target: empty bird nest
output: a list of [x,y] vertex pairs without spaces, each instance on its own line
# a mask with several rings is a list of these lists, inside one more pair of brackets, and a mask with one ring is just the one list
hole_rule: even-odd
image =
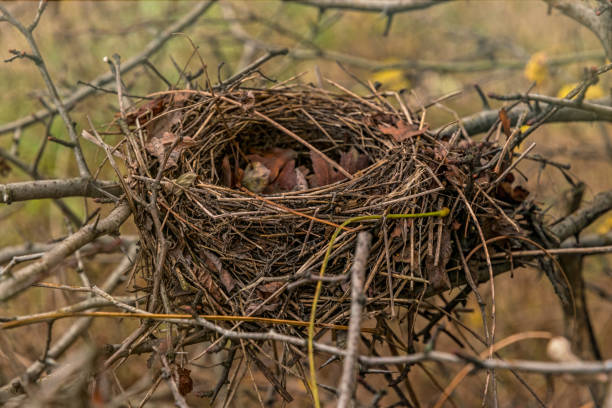
[[[346,325],[349,320],[351,267],[357,231],[369,230],[374,236],[368,260],[365,285],[366,309],[370,317],[385,317],[391,306],[409,306],[426,292],[448,289],[469,264],[474,273],[485,264],[485,251],[476,250],[466,261],[464,255],[483,246],[483,241],[502,235],[519,237],[530,232],[526,190],[516,184],[509,168],[514,156],[492,141],[474,142],[458,134],[450,140],[438,140],[417,115],[410,112],[397,94],[360,97],[347,90],[337,93],[309,86],[286,85],[269,89],[251,89],[239,85],[214,91],[172,90],[156,94],[153,99],[125,115],[132,135],[127,140],[128,183],[144,253],[139,289],[148,293],[156,311],[267,318],[305,322],[309,319],[316,283],[322,280],[322,289],[316,312],[317,325]],[[503,250],[521,248],[523,240],[505,239],[490,243],[488,247]],[[237,330],[268,330],[271,323],[263,319],[243,322]],[[304,337],[307,329],[302,325],[278,325],[274,329]],[[434,213],[420,218],[403,218],[394,214],[417,214]],[[322,279],[320,269],[330,245],[331,249]],[[220,321],[222,327],[236,324]],[[335,231],[339,236],[330,242]]]

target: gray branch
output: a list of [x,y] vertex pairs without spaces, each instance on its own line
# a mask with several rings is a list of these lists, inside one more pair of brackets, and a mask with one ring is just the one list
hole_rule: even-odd
[[39,180],[6,184],[0,184],[0,203],[9,204],[13,202],[24,201],[38,199],[54,199],[68,197],[75,197],[108,198],[109,195],[117,197],[122,193],[121,187],[116,183],[108,181],[95,181],[89,178],[72,178],[70,179]]
[[371,238],[372,238],[370,233],[364,231],[359,233],[357,240],[357,247],[354,262],[351,270],[352,282],[351,307],[349,326],[347,337],[347,356],[344,361],[342,374],[339,387],[339,398],[337,408],[344,408],[349,407],[354,395],[356,375],[355,366],[357,361],[360,336],[362,310],[365,300],[363,288],[369,253]]
[[296,2],[304,5],[313,6],[322,9],[336,9],[391,14],[425,9],[438,4],[442,4],[450,0],[284,0],[287,1]]
[[[609,115],[605,115],[595,112],[581,109],[566,107],[562,107],[548,119],[545,123],[562,122],[583,122],[606,121],[612,121]],[[499,118],[499,110],[486,110],[461,119],[462,124],[469,135],[474,135],[486,132],[494,125]],[[540,105],[540,111],[530,110],[526,105],[521,105],[514,108],[508,112],[508,116],[511,122],[511,125],[515,125],[521,115],[526,114],[525,122],[537,117],[541,111],[545,111],[550,105],[542,102]],[[459,128],[459,124],[455,123],[438,128],[434,132],[441,137],[446,138],[451,137]],[[612,108],[612,98],[603,98],[589,102],[593,105],[597,105],[607,108]]]
[[583,2],[575,0],[543,0],[550,5],[557,9],[570,18],[576,21],[590,30],[598,37],[609,59],[612,59],[612,17],[609,10],[598,15],[594,9]]
[[602,192],[596,195],[590,205],[584,207],[573,213],[557,224],[551,227],[551,231],[562,241],[570,237],[579,233],[599,217],[608,211],[612,209],[612,191]]
[[37,262],[29,265],[15,272],[10,274],[0,281],[0,303],[4,302],[20,293],[49,274],[54,267],[58,265],[74,252],[95,239],[100,236],[108,234],[116,233],[120,227],[130,214],[130,210],[127,204],[123,203],[115,208],[107,217],[99,221],[94,222],[85,226],[56,245],[49,251]]

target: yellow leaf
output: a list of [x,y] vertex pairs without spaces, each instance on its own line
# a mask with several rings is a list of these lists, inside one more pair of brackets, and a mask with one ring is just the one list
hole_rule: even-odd
[[[588,88],[585,96],[585,100],[603,98],[605,95],[604,91],[602,87],[598,85],[593,85]],[[565,85],[558,91],[557,96],[559,98],[565,98],[567,94],[577,86],[578,86],[578,83],[571,83]]]
[[524,70],[524,74],[527,79],[534,82],[539,85],[549,78],[549,72],[547,62],[547,55],[543,52],[539,52],[532,55],[530,59],[527,63]]
[[601,235],[609,233],[612,229],[612,215],[609,215],[598,228],[597,231]]
[[403,70],[397,69],[389,69],[387,70],[379,71],[373,74],[371,79],[374,81],[380,82],[388,88],[393,89],[397,89],[406,88],[410,87],[410,82],[404,76]]

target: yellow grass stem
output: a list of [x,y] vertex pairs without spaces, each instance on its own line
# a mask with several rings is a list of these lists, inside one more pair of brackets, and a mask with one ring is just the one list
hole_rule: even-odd
[[[189,314],[162,314],[142,313],[120,312],[52,312],[21,319],[0,323],[0,329],[3,330],[46,321],[72,317],[100,317],[123,318],[134,318],[160,320],[185,319],[190,319],[194,317]],[[310,322],[295,320],[291,320],[270,318],[251,316],[235,316],[213,315],[199,315],[200,318],[211,321],[248,321],[273,324],[283,324],[304,327],[308,326]],[[318,323],[317,326],[336,330],[347,330],[348,326],[325,323]],[[365,328],[361,331],[369,333],[375,333],[377,329],[369,328]]]

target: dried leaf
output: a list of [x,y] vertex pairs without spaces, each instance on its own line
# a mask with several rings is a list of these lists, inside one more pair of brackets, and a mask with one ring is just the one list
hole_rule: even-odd
[[231,292],[234,287],[235,287],[236,283],[234,279],[230,273],[226,269],[222,269],[220,273],[220,279],[227,292]]
[[188,172],[181,175],[177,178],[170,181],[165,180],[160,183],[166,192],[171,194],[175,194],[179,196],[184,192],[180,187],[186,188],[191,187],[197,178],[197,174],[193,172]]
[[253,154],[247,155],[247,159],[252,162],[260,162],[270,171],[269,178],[270,183],[274,182],[279,175],[282,169],[288,162],[296,157],[296,152],[290,149],[273,148],[272,150],[262,154]]
[[257,286],[256,290],[261,299],[261,300],[265,300],[279,289],[279,288],[283,286],[283,282],[271,282],[261,285]]
[[139,119],[140,126],[144,126],[150,119],[149,118],[156,116],[162,112],[167,101],[166,95],[152,100],[143,105],[136,110],[131,111],[127,113],[126,117],[126,121],[128,125],[132,125],[136,123],[136,119]]
[[[283,167],[277,179],[270,187],[276,186],[278,189],[286,191],[293,191],[297,184],[297,176],[295,166],[295,161],[291,160]],[[276,188],[273,189],[276,190]]]
[[202,259],[209,270],[216,273],[224,287],[229,293],[235,287],[236,283],[234,279],[228,271],[224,269],[221,261],[218,256],[211,252],[205,249],[201,249],[200,252]]
[[226,187],[232,188],[235,186],[234,181],[233,173],[231,167],[228,154],[223,158],[221,167],[223,180]]
[[333,183],[334,179],[335,173],[328,162],[318,153],[311,150],[310,155],[312,161],[313,169],[314,174],[309,177],[310,184],[315,187],[319,187],[327,185]]
[[198,275],[197,274],[198,281],[202,288],[216,300],[216,301],[221,303],[225,301],[220,289],[214,281],[209,271],[205,269],[200,269]]
[[511,123],[506,111],[505,108],[502,107],[499,112],[499,116],[504,134],[508,137],[510,137],[511,133]]
[[528,195],[529,196],[530,192],[520,185],[515,187],[514,188],[511,195],[512,199],[517,202],[522,202],[527,199]]
[[349,151],[341,153],[340,164],[348,173],[352,175],[368,166],[368,159],[366,155],[361,154],[352,146]]
[[401,121],[396,122],[395,126],[379,125],[378,128],[382,133],[392,136],[394,140],[400,143],[412,137],[423,134],[429,127],[425,126],[421,129],[414,125],[407,125],[404,121],[400,120]]
[[185,395],[189,393],[193,390],[193,381],[190,375],[191,370],[181,367],[177,367],[176,372],[178,379],[177,383],[179,391],[181,395]]

